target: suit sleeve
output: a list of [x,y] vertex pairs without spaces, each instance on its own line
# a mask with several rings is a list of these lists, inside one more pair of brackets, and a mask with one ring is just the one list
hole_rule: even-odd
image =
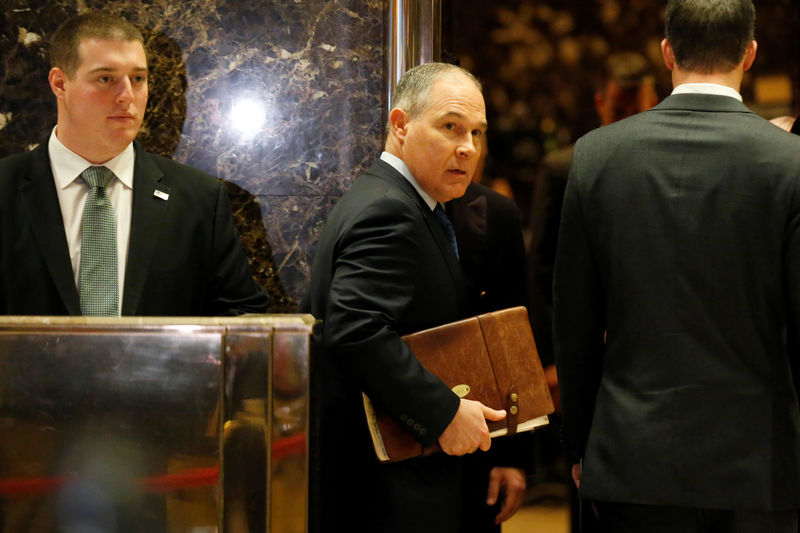
[[250,313],[264,313],[268,311],[269,303],[266,292],[254,281],[249,263],[240,243],[237,230],[234,225],[230,203],[226,190],[219,181],[213,223],[212,268],[206,303],[209,315],[226,316]]
[[416,276],[426,276],[425,258],[421,258],[417,242],[421,231],[427,231],[413,207],[398,200],[384,198],[369,205],[338,241],[323,328],[323,342],[333,365],[339,368],[346,378],[397,419],[408,423],[416,439],[425,445],[434,444],[454,416],[460,400],[437,377],[426,371],[403,341],[395,325],[401,323],[414,295]]
[[561,218],[554,273],[554,322],[553,333],[556,365],[558,374],[564,427],[564,435],[568,459],[574,463],[582,459],[588,438],[597,393],[602,374],[605,322],[605,307],[600,275],[586,230],[587,224],[581,200],[581,161],[580,141],[576,148],[572,166],[567,184]]

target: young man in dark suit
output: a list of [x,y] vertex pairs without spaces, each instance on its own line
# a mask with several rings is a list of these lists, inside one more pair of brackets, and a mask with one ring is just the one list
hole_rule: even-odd
[[[477,163],[480,147],[477,138],[486,131],[485,107],[479,83],[465,71],[452,65],[431,63],[407,71],[398,84],[389,118],[387,142],[381,158],[353,184],[328,217],[315,255],[308,301],[311,313],[323,322],[315,335],[318,396],[319,441],[312,450],[317,476],[312,482],[311,531],[386,532],[434,531],[441,533],[460,531],[462,455],[491,446],[485,419],[501,420],[505,413],[459,397],[421,365],[400,336],[467,317],[466,291],[455,246],[455,236],[441,204],[464,194]],[[377,463],[362,407],[362,391],[397,420],[424,446],[439,442],[444,452],[391,464]]]
[[[267,311],[267,296],[253,280],[248,262],[239,244],[227,195],[219,180],[200,171],[145,152],[134,140],[142,123],[148,96],[148,65],[141,32],[122,19],[92,12],[74,17],[63,24],[51,39],[50,86],[57,100],[58,122],[47,142],[31,151],[0,159],[0,314],[41,315],[223,315]],[[107,198],[106,208],[113,226],[108,241],[112,242],[89,267],[81,244],[88,241],[83,213],[92,189],[87,180],[90,173],[105,173],[110,179],[96,198]],[[96,286],[105,307],[99,312],[84,303],[90,286]]]
[[597,502],[599,518],[610,532],[795,532],[800,499],[800,411],[791,377],[786,338],[797,332],[800,295],[800,138],[779,130],[744,106],[738,91],[744,74],[755,60],[754,7],[750,0],[670,0],[666,9],[666,36],[661,50],[675,87],[673,94],[651,110],[590,133],[577,142],[563,206],[555,272],[554,337],[567,449],[581,494]]

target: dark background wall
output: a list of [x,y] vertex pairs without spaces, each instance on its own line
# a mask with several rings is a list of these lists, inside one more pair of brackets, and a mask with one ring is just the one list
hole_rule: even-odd
[[[544,153],[574,142],[579,136],[600,125],[592,101],[604,60],[610,53],[625,50],[640,51],[651,62],[657,75],[657,90],[662,98],[671,92],[669,73],[662,63],[659,44],[663,36],[663,12],[666,1],[638,0],[495,0],[444,0],[443,48],[484,81],[489,123],[489,151],[485,175],[491,178],[508,178],[521,210],[527,212],[530,202],[530,183]],[[747,104],[767,117],[791,113],[799,101],[798,69],[800,65],[800,4],[795,0],[756,0],[758,57],[744,84],[743,95]],[[785,99],[778,94],[787,83],[789,96]]]

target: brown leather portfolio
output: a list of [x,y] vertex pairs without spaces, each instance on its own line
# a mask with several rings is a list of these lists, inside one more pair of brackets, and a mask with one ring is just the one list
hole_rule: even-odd
[[[404,340],[424,367],[437,376],[460,397],[475,400],[495,409],[506,409],[507,418],[497,422],[487,422],[492,438],[532,429],[548,424],[547,415],[555,411],[536,347],[525,307],[516,307],[474,317],[405,336]],[[391,462],[436,452],[439,447],[425,448],[404,429],[401,425],[363,395],[365,412],[378,459],[383,462]]]

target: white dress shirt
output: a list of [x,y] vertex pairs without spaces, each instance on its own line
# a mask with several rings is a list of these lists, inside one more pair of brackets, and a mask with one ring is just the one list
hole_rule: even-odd
[[741,103],[743,100],[742,95],[733,88],[722,85],[710,83],[686,83],[675,87],[671,94],[706,94],[726,96],[739,100]]
[[410,182],[433,212],[437,203],[419,184],[412,175],[404,161],[391,153],[385,151],[381,154],[380,159],[388,164],[404,176],[406,180]]
[[[75,282],[79,291],[79,276],[82,218],[84,206],[90,189],[79,175],[92,164],[68,149],[58,139],[54,127],[48,143],[49,156],[64,225]],[[132,187],[135,155],[132,142],[117,156],[103,164],[113,172],[115,177],[110,180],[106,190],[114,211],[116,221],[119,304],[121,310],[131,222],[133,192]]]

